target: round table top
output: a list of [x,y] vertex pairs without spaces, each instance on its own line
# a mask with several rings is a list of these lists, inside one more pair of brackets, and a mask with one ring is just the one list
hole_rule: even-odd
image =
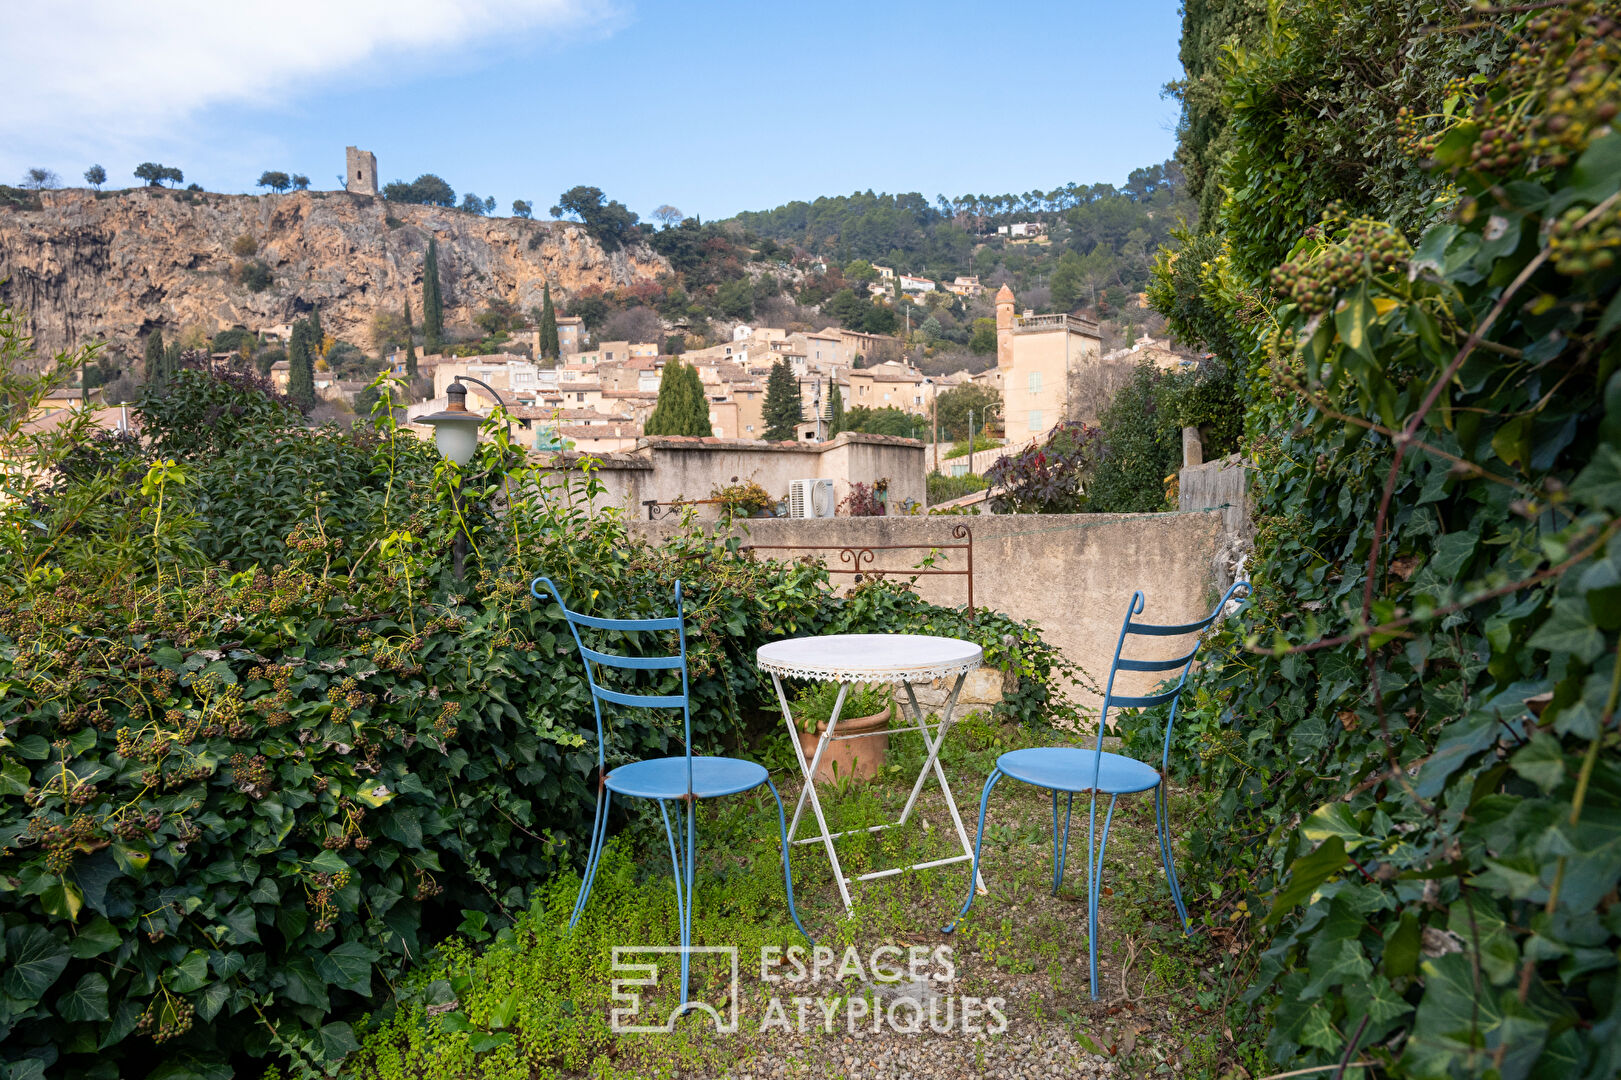
[[756,662],[766,672],[777,675],[837,682],[917,682],[963,674],[978,667],[982,659],[982,647],[969,641],[937,636],[894,634],[845,634],[787,639],[759,647]]

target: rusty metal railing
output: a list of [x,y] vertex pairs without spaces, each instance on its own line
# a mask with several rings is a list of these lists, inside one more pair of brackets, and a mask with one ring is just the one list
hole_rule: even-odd
[[[952,537],[962,542],[949,544],[911,544],[869,545],[747,544],[739,547],[738,551],[838,551],[841,567],[825,566],[829,574],[866,575],[881,579],[889,575],[920,576],[962,576],[966,578],[968,618],[974,621],[973,536],[971,527],[965,523],[956,523],[951,530]],[[939,569],[932,566],[903,569],[879,569],[871,565],[876,562],[878,551],[921,550],[935,552],[964,551],[964,569]]]

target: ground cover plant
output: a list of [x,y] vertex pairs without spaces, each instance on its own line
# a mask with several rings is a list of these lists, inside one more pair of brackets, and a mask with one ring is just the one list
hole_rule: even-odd
[[1417,2],[1347,8],[1295,3],[1188,5],[1184,50],[1191,80],[1185,105],[1200,134],[1184,143],[1221,208],[1207,230],[1161,258],[1151,297],[1183,340],[1208,344],[1241,370],[1258,531],[1249,568],[1256,596],[1219,658],[1197,672],[1183,747],[1211,801],[1190,841],[1206,898],[1255,930],[1246,958],[1252,1030],[1265,1032],[1271,1068],[1413,1077],[1612,1077],[1621,1067],[1620,777],[1617,727],[1621,493],[1621,275],[1615,265],[1621,180],[1621,35],[1614,3],[1529,4],[1478,11]]
[[[530,599],[529,578],[545,571],[584,612],[625,616],[665,611],[676,578],[683,580],[692,659],[694,726],[702,747],[749,753],[759,689],[753,649],[787,633],[937,629],[982,641],[989,661],[1019,677],[1002,715],[1030,723],[1054,707],[1061,664],[1033,628],[982,610],[975,621],[884,582],[838,597],[817,564],[760,561],[695,528],[656,549],[628,537],[622,516],[595,505],[592,479],[562,485],[532,471],[497,419],[475,462],[460,471],[393,423],[386,381],[371,425],[357,432],[313,428],[254,379],[186,362],[144,403],[149,442],[95,434],[83,413],[55,427],[28,422],[50,380],[26,375],[29,345],[14,314],[0,309],[0,448],[5,460],[0,562],[0,1067],[5,1077],[214,1076],[273,1057],[304,1073],[331,1070],[358,1045],[352,1025],[471,911],[500,927],[526,909],[533,887],[579,860],[594,798],[587,692],[559,610]],[[670,752],[680,723],[653,714],[613,725],[609,761]],[[453,575],[452,539],[469,536],[466,577]]]

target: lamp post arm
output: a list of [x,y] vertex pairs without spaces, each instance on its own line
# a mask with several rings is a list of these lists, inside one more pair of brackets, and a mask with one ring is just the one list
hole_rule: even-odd
[[472,382],[484,388],[492,395],[503,412],[509,437],[511,429],[511,419],[508,407],[498,391],[488,384],[474,377],[466,375],[457,375],[453,381],[459,382],[463,381]]

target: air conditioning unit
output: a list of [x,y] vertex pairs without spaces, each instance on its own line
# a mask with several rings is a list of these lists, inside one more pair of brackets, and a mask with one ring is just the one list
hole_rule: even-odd
[[793,518],[832,518],[835,514],[834,482],[829,479],[802,479],[791,481],[788,504],[788,517]]

